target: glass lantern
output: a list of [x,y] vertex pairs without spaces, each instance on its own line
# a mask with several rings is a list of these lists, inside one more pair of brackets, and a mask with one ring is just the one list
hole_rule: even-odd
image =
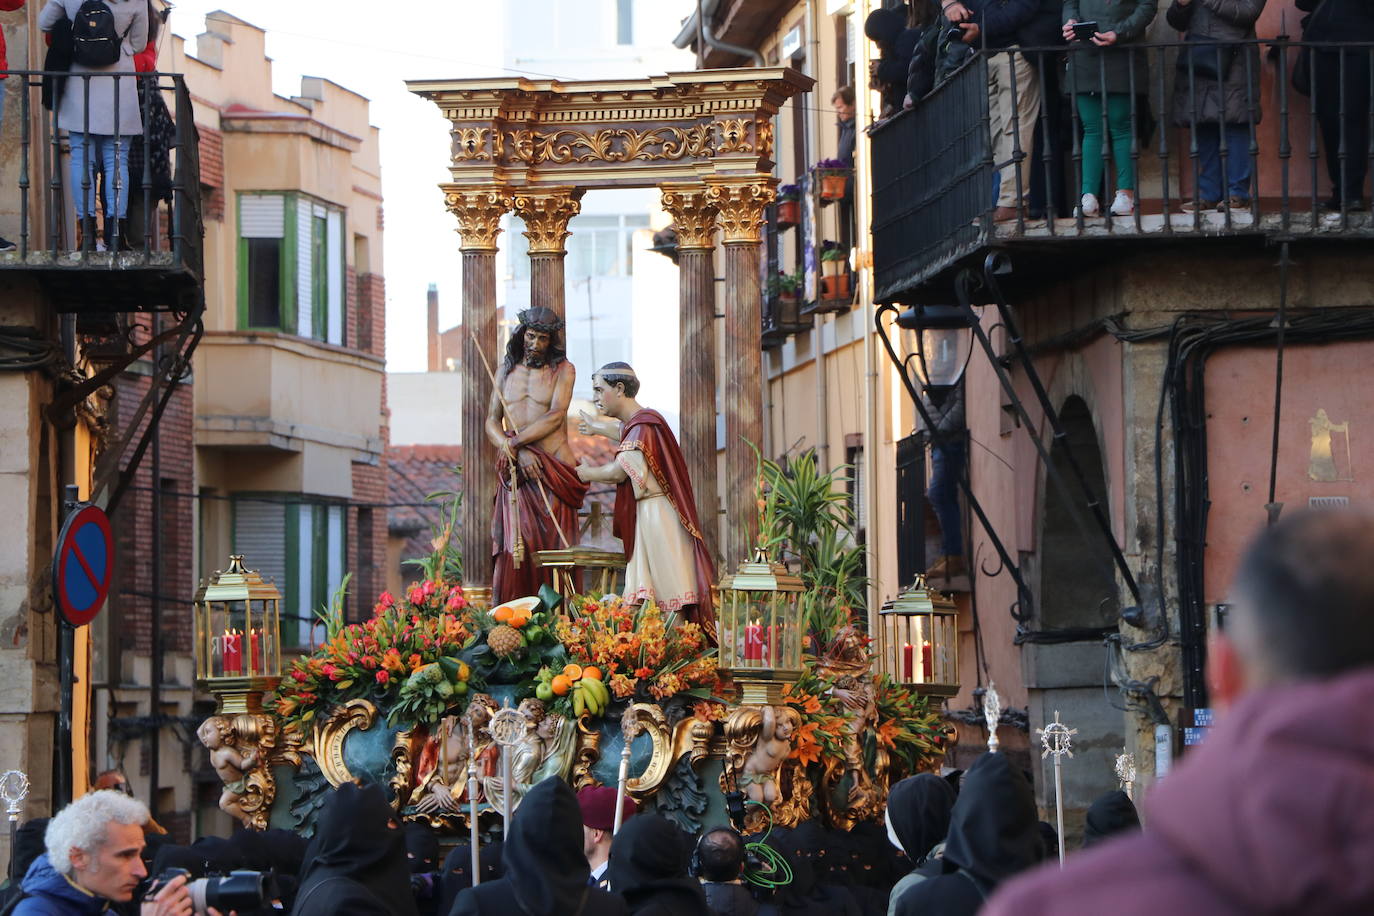
[[901,313],[896,320],[904,350],[908,354],[903,370],[908,373],[913,385],[921,389],[950,389],[959,383],[969,360],[972,344],[971,317],[967,310],[959,306],[914,306]]
[[217,573],[197,591],[194,612],[195,663],[197,680],[220,699],[220,712],[251,712],[252,694],[259,696],[274,687],[281,675],[280,642],[280,593],[271,583],[263,581],[258,572],[245,569],[242,555],[231,556],[229,569]]
[[895,681],[914,688],[919,694],[947,697],[956,695],[959,691],[957,607],[951,598],[925,585],[924,577],[918,576],[914,585],[883,606],[879,615],[879,668]]
[[779,705],[782,701],[782,688],[796,681],[802,671],[802,624],[799,601],[803,586],[800,578],[789,573],[785,566],[770,562],[760,549],[753,561],[740,563],[734,574],[723,577],[721,584],[719,632],[720,667],[728,671],[735,683],[739,703]]

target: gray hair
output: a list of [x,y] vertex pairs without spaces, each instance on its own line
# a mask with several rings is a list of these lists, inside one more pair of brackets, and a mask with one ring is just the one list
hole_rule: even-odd
[[50,863],[57,872],[69,876],[73,870],[70,853],[73,848],[92,854],[96,853],[106,841],[106,826],[112,822],[127,825],[142,825],[147,823],[150,816],[146,805],[141,801],[113,790],[103,790],[90,793],[68,805],[52,818],[47,827],[45,837],[46,852]]

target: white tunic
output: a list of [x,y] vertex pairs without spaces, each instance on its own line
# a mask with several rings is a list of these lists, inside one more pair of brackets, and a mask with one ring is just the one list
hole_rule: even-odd
[[672,503],[648,467],[642,451],[628,448],[617,453],[615,462],[632,483],[636,504],[636,520],[634,546],[626,568],[625,599],[632,602],[652,600],[665,611],[679,611],[684,604],[700,604],[706,599],[696,593],[695,556],[692,538],[682,524]]

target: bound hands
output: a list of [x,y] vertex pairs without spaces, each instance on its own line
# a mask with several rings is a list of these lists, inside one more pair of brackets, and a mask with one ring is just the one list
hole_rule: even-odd
[[508,430],[506,434],[506,439],[501,448],[502,452],[510,463],[518,468],[522,478],[530,480],[542,480],[544,476],[542,465],[537,457],[531,450],[521,447],[517,434]]

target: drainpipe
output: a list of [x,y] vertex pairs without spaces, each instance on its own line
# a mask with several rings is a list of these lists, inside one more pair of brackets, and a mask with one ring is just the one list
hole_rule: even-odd
[[[685,48],[698,37],[710,48],[732,54],[751,58],[755,67],[763,67],[765,63],[763,56],[756,50],[723,42],[713,35],[707,16],[714,12],[719,0],[697,0],[697,10],[693,18],[687,22],[673,42],[675,47]],[[705,56],[698,43],[698,53],[701,58]]]
[[[818,311],[813,317],[813,353],[816,369],[816,421],[817,425],[816,454],[819,472],[825,473],[831,469],[828,412],[828,388],[823,336],[825,315]],[[806,57],[807,75],[812,76],[820,85],[819,20],[816,0],[806,0],[805,15],[808,49]],[[819,158],[821,108],[818,104],[816,114],[808,120],[808,154],[804,159],[810,162]],[[818,269],[823,273],[823,265],[817,260]]]
[[[867,525],[866,575],[869,581],[868,610],[869,633],[876,633],[880,598],[877,519],[879,400],[881,389],[875,338],[876,330],[871,321],[865,321],[864,346],[865,411],[864,422],[864,442],[865,514]],[[871,189],[870,144],[868,134],[859,128],[871,122],[871,92],[866,89],[856,91],[855,209],[856,213],[856,244],[862,256],[857,262],[860,305],[868,316],[872,305],[872,241],[870,229]],[[871,49],[869,41],[861,41],[857,75],[867,74]],[[872,0],[859,0],[859,13],[865,20],[872,7]]]

